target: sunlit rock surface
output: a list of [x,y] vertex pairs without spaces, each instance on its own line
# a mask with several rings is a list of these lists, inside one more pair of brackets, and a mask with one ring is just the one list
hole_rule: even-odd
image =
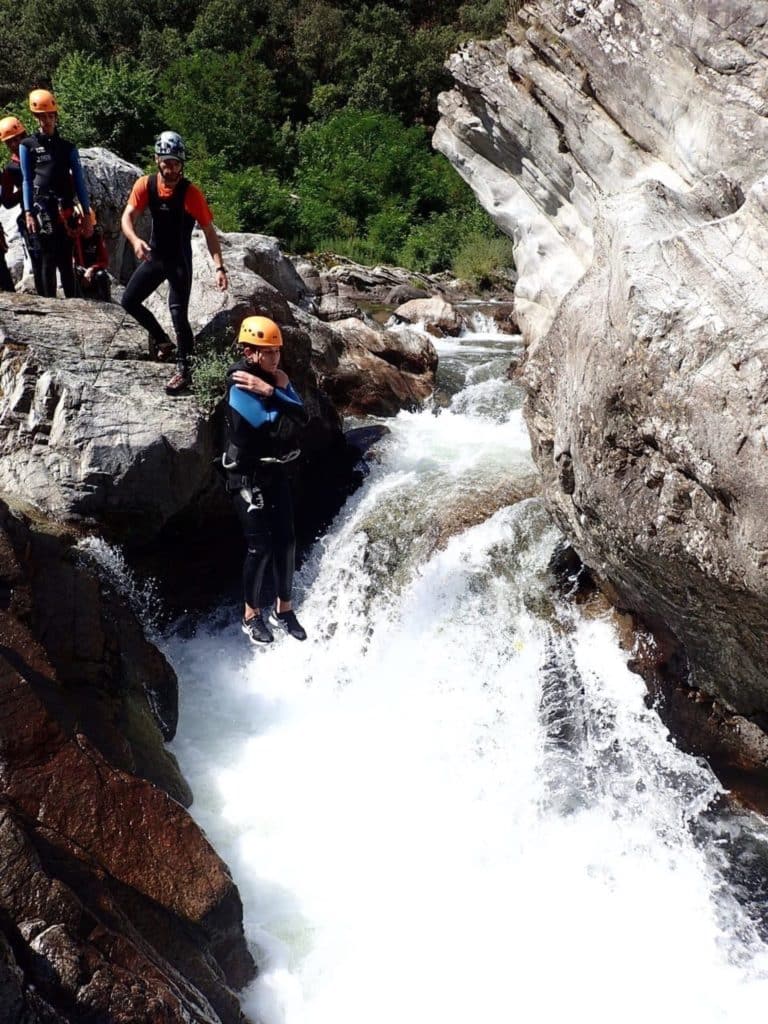
[[0,294],[0,487],[60,519],[77,519],[102,523],[118,536],[143,531],[148,537],[203,490],[209,478],[214,446],[212,425],[197,414],[191,397],[171,398],[163,392],[169,368],[146,360],[146,335],[119,306],[78,300],[65,301],[4,293]]
[[312,340],[312,363],[322,390],[328,395],[335,407],[350,415],[368,415],[391,416],[404,408],[417,408],[433,393],[437,364],[437,355],[433,345],[422,333],[406,330],[387,330],[358,318],[347,318],[326,325],[305,317],[303,323]]
[[441,98],[442,120],[434,137],[498,223],[513,236],[518,265],[517,312],[530,351],[524,375],[529,394],[526,413],[549,506],[586,561],[616,587],[620,600],[652,620],[664,620],[683,643],[692,667],[692,681],[759,722],[768,709],[765,666],[768,655],[768,463],[765,410],[768,397],[766,276],[768,244],[768,29],[764,4],[563,0],[525,4],[501,41],[470,45],[450,60],[457,87]]

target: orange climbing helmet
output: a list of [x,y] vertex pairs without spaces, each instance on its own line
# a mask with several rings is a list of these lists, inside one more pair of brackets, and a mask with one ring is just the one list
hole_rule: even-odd
[[44,89],[35,89],[30,92],[29,97],[29,109],[33,114],[48,113],[58,113],[58,108],[54,94],[48,90]]
[[270,319],[260,316],[249,316],[244,319],[240,327],[237,343],[259,347],[281,348],[283,344],[281,331],[277,324]]
[[10,140],[19,136],[26,136],[27,132],[20,120],[13,116],[6,116],[0,120],[0,141],[5,142]]

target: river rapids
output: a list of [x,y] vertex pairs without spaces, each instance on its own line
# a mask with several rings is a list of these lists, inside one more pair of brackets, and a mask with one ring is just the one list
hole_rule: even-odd
[[[768,836],[759,818],[729,809],[718,782],[704,762],[679,752],[653,709],[608,620],[588,619],[555,595],[547,566],[559,536],[534,493],[535,475],[521,413],[522,394],[504,375],[520,339],[498,335],[480,318],[477,332],[439,345],[440,391],[435,407],[388,421],[391,432],[379,445],[367,479],[308,557],[298,576],[296,606],[310,638],[303,644],[282,636],[267,650],[253,650],[239,630],[239,607],[216,609],[190,637],[171,632],[162,643],[180,678],[182,714],[174,750],[196,797],[192,812],[232,870],[243,899],[246,931],[261,972],[242,997],[244,1010],[258,1024],[616,1024],[731,1022],[761,1016],[768,1001]],[[522,499],[510,505],[502,497],[511,486]]]

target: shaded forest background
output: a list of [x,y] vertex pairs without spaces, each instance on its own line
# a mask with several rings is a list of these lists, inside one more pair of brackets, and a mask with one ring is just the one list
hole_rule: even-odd
[[183,134],[190,154],[187,174],[206,191],[220,229],[275,234],[294,252],[331,251],[368,263],[389,262],[426,272],[452,268],[464,278],[482,277],[491,264],[511,262],[511,249],[446,160],[430,149],[430,136],[437,119],[436,95],[451,84],[443,66],[448,55],[468,38],[488,38],[501,33],[514,5],[510,0],[391,0],[361,5],[344,0],[113,0],[2,0],[0,7],[0,99],[4,113],[16,113],[32,129],[25,101],[30,87],[53,87],[59,99],[61,132],[80,146],[102,145],[141,165],[150,166],[153,139],[165,127]]

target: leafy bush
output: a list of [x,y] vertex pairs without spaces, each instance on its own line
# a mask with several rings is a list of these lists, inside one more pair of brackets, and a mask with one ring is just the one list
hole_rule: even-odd
[[503,269],[511,267],[514,263],[512,240],[505,236],[488,237],[482,234],[474,234],[469,236],[456,253],[452,265],[452,269],[455,276],[478,290],[484,290],[492,287]]
[[456,247],[463,235],[460,220],[452,212],[432,215],[422,223],[413,227],[404,242],[398,254],[397,262],[408,269],[427,273],[431,273],[446,269],[451,266]]
[[485,0],[479,3],[474,0],[461,6],[458,13],[459,22],[464,33],[476,38],[486,39],[497,36],[501,33],[509,20],[515,15],[520,4],[514,0]]
[[234,171],[221,170],[221,161],[209,158],[201,160],[195,158],[188,164],[187,175],[202,188],[213,210],[217,227],[224,231],[243,231],[274,235],[284,240],[294,237],[296,222],[296,202],[287,186],[274,174],[257,167]]
[[141,64],[124,57],[107,63],[85,53],[75,53],[61,60],[54,77],[53,86],[61,112],[61,132],[79,146],[103,146],[130,160],[137,160],[160,128],[159,114],[160,92],[153,71]]
[[229,347],[225,345],[222,339],[211,339],[202,345],[198,339],[197,350],[192,358],[192,392],[202,410],[208,414],[212,413],[225,393],[225,379],[227,370],[235,360]]
[[252,165],[268,166],[275,161],[281,138],[279,131],[281,103],[271,73],[259,56],[260,44],[258,40],[242,53],[222,53],[211,50],[201,50],[172,64],[163,80],[165,99],[162,109],[165,125],[182,134],[192,153],[199,156],[210,155],[232,170]]
[[[318,239],[339,234],[366,236],[369,222],[379,217],[385,209],[397,209],[406,216],[415,213],[421,197],[421,180],[429,175],[430,163],[438,158],[429,151],[426,132],[418,127],[406,127],[394,116],[375,112],[346,109],[324,121],[309,125],[299,133],[297,142],[299,156],[295,182],[299,200],[297,219],[301,242],[314,249]],[[344,220],[355,229],[342,231],[339,226]]]

